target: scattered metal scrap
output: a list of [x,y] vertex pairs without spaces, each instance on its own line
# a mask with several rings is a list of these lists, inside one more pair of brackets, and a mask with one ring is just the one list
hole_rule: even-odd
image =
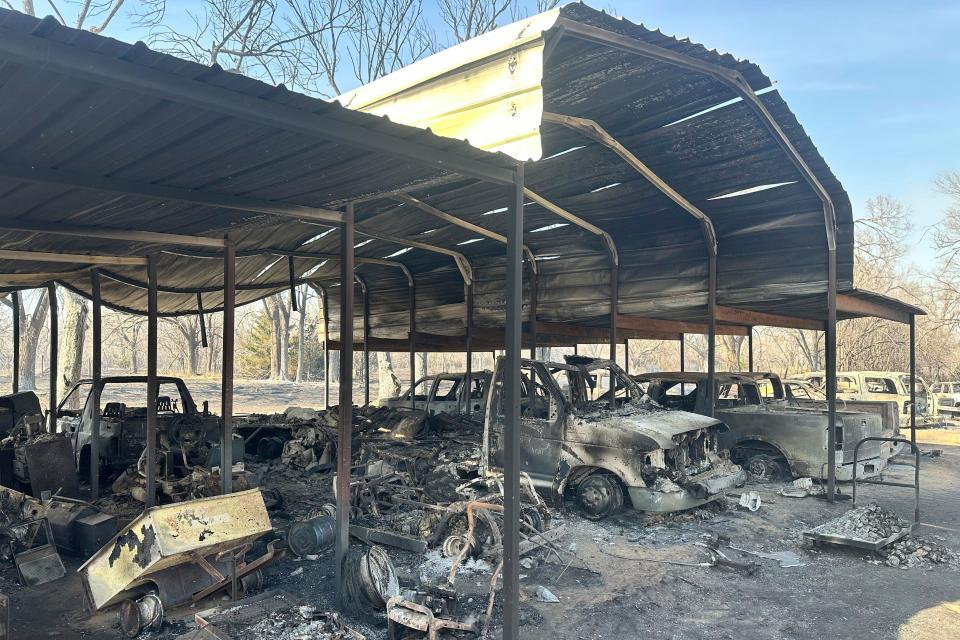
[[884,509],[875,503],[864,506],[855,508],[802,534],[815,543],[827,543],[857,547],[876,551],[910,534],[914,525],[906,521],[894,512]]
[[47,505],[27,495],[5,487],[0,487],[0,559],[13,562],[17,568],[21,583],[28,586],[42,585],[65,576],[65,569],[56,547],[47,516]]

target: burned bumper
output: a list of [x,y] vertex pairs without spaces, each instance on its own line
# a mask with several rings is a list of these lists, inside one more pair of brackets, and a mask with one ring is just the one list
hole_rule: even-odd
[[720,498],[726,490],[744,485],[747,473],[738,465],[726,461],[718,468],[694,478],[682,486],[674,484],[668,487],[628,487],[627,491],[633,507],[637,510],[655,512],[672,512],[697,507]]

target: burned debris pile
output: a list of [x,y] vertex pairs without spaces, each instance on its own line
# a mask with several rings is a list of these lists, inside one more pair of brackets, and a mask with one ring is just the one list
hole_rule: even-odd
[[948,565],[960,569],[960,554],[932,541],[910,536],[883,548],[878,552],[886,565],[893,567],[909,568],[933,565]]
[[901,533],[911,525],[894,512],[883,508],[876,504],[870,504],[865,506],[852,509],[844,514],[813,529],[818,534],[842,537],[870,542],[879,542]]

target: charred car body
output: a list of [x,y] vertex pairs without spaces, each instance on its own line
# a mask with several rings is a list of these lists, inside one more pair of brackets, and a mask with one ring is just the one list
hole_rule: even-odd
[[[209,466],[213,446],[219,446],[220,419],[205,409],[199,411],[184,381],[178,378],[160,376],[157,403],[157,437],[161,479],[169,480],[187,475],[194,465]],[[134,466],[142,472],[145,463],[147,404],[146,376],[103,377],[100,387],[101,403],[98,464],[102,474],[113,478]],[[89,473],[94,403],[91,380],[82,380],[67,394],[57,410],[58,431],[67,435],[72,442],[78,468],[82,477]]]
[[482,412],[486,404],[486,399],[492,372],[485,370],[472,372],[470,378],[470,392],[466,393],[467,379],[466,372],[454,373],[443,373],[421,377],[412,387],[398,397],[383,400],[382,405],[392,408],[408,408],[426,411],[429,416],[439,413],[456,414],[472,414]]
[[[520,435],[520,466],[540,492],[557,497],[574,497],[582,513],[590,519],[601,519],[618,511],[628,501],[636,509],[648,511],[673,511],[702,505],[719,497],[726,489],[744,483],[745,472],[718,452],[718,438],[726,428],[719,420],[685,412],[669,412],[653,404],[623,370],[609,361],[569,356],[566,363],[522,361]],[[503,468],[504,410],[504,359],[500,359],[495,372],[488,397],[484,426],[484,470]],[[597,388],[597,371],[609,371],[617,387],[612,397]]]
[[[731,459],[742,464],[756,477],[775,479],[789,474],[799,477],[826,478],[827,472],[828,413],[822,403],[803,403],[786,397],[783,385],[775,373],[716,373],[715,415],[730,428],[720,436],[720,446],[730,450]],[[669,408],[706,414],[710,412],[707,374],[702,372],[658,372],[634,376],[634,380],[646,385],[647,392],[654,401]],[[862,438],[889,435],[883,431],[883,420],[879,412],[854,410],[836,411],[837,479],[844,480],[852,479],[854,446]],[[857,474],[861,477],[875,476],[885,468],[890,452],[887,443],[868,442],[859,448]],[[895,414],[897,409],[891,406],[888,413]]]

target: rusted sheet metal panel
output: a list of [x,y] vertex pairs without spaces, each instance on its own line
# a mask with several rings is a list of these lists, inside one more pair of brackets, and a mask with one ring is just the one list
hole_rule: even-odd
[[143,512],[79,569],[92,605],[97,609],[118,602],[126,591],[149,582],[151,573],[193,561],[193,554],[205,557],[251,542],[273,529],[260,490],[255,490],[154,507]]

